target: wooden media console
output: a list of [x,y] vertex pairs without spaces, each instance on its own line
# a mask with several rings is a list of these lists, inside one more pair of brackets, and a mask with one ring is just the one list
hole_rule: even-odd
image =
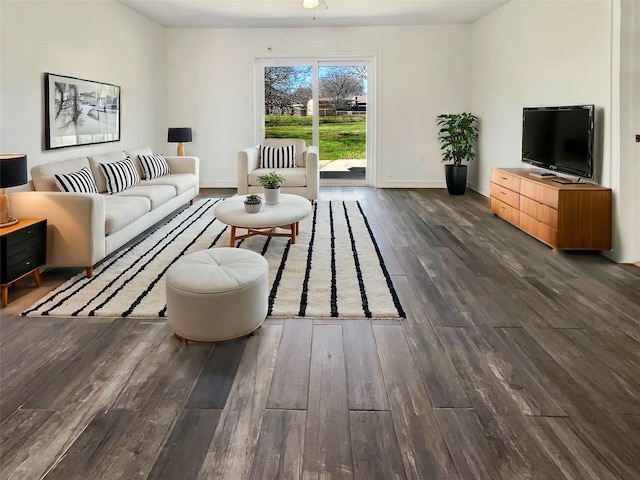
[[558,184],[550,178],[537,178],[528,174],[534,170],[520,168],[491,169],[490,209],[497,215],[544,243],[558,250],[610,250],[612,246],[612,189],[591,183]]

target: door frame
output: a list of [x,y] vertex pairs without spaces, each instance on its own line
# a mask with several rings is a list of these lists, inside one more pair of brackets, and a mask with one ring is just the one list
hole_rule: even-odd
[[[366,152],[367,159],[365,180],[361,181],[325,179],[321,181],[321,185],[369,185],[376,186],[378,177],[377,160],[377,155],[379,148],[378,116],[380,111],[377,84],[379,61],[379,52],[341,52],[339,53],[326,53],[304,56],[297,54],[283,54],[255,58],[255,117],[254,136],[256,144],[260,144],[264,136],[264,67],[273,66],[310,66],[312,70],[312,88],[314,112],[318,112],[319,104],[318,67],[330,65],[363,65],[367,66]],[[319,115],[314,115],[312,120],[313,144],[319,146]]]

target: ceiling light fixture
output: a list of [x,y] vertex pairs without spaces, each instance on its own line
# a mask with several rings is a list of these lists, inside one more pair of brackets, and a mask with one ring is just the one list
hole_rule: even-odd
[[303,0],[303,7],[308,9],[315,8],[319,5],[319,0]]

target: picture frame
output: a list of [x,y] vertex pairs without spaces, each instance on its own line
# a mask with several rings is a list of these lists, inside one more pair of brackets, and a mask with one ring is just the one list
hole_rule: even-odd
[[116,85],[49,73],[45,73],[45,150],[68,147],[120,141],[121,132],[121,87]]

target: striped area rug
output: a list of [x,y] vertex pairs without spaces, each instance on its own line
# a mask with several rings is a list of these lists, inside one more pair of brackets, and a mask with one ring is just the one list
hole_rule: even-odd
[[[358,202],[321,202],[316,203],[310,215],[300,223],[300,234],[293,246],[288,238],[256,236],[239,242],[239,247],[252,250],[264,256],[268,261],[270,279],[269,316],[284,318],[300,317],[369,318],[400,318],[405,316],[364,212]],[[214,207],[221,199],[203,199],[178,214],[133,246],[122,249],[96,267],[92,278],[78,274],[24,312],[24,316],[86,317],[131,317],[156,318],[166,316],[164,275],[171,265],[182,256],[199,250],[229,245],[229,228],[214,217]]]

